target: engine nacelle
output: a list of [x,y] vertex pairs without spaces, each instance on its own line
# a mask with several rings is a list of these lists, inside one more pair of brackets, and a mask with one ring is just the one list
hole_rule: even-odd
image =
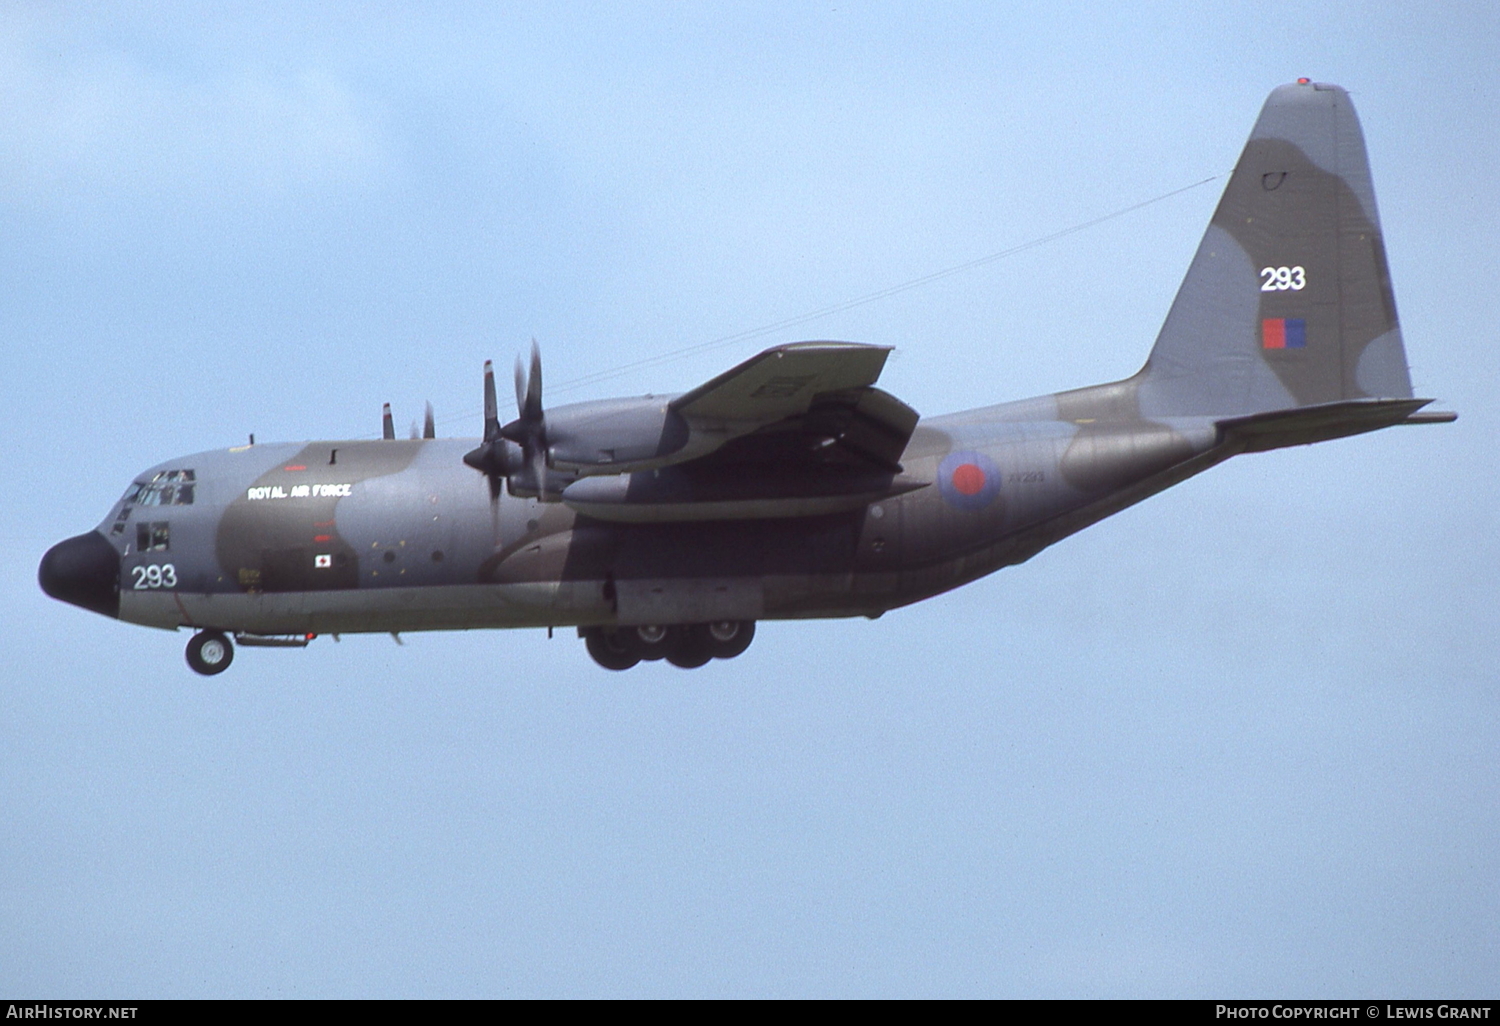
[[630,399],[618,399],[572,404],[547,410],[546,433],[549,464],[554,468],[579,474],[617,474],[662,465],[681,452],[688,443],[693,432],[686,420],[668,405],[670,397],[648,396]]

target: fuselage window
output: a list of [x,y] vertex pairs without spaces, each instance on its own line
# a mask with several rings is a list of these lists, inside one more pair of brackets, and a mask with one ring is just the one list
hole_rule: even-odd
[[169,522],[138,522],[136,532],[136,552],[161,551],[169,550]]
[[195,486],[195,471],[189,470],[170,470],[159,472],[148,482],[137,483],[127,495],[126,502],[142,506],[190,505],[194,502]]

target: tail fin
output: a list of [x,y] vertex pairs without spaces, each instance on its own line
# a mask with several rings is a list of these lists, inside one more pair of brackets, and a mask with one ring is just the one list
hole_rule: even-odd
[[1302,81],[1275,89],[1266,102],[1139,379],[1141,410],[1147,416],[1199,415],[1233,417],[1353,400],[1411,398],[1412,392],[1362,133],[1350,97],[1341,87]]

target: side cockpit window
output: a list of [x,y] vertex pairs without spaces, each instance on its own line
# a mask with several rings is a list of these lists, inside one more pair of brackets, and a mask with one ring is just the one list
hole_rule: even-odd
[[136,526],[136,552],[161,551],[167,551],[169,547],[169,522],[138,522]]
[[149,482],[138,482],[126,493],[126,505],[154,506],[191,505],[194,499],[196,477],[192,469],[180,470],[168,470],[156,473]]

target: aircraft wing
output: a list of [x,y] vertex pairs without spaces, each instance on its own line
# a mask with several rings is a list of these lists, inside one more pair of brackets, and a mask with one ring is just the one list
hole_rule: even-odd
[[672,401],[671,407],[692,421],[769,423],[805,412],[818,394],[864,388],[875,385],[891,348],[844,342],[802,342],[773,347]]
[[[687,421],[695,437],[724,439],[706,453],[690,442],[691,459],[705,459],[712,453],[719,462],[765,462],[788,463],[867,462],[884,469],[899,470],[899,458],[917,422],[919,414],[894,397],[874,387],[891,348],[844,342],[804,342],[773,347],[672,401],[670,407]],[[729,453],[722,449],[734,442]]]
[[891,348],[843,342],[804,342],[773,347],[668,403],[666,414],[680,424],[684,438],[671,452],[656,451],[643,461],[578,469],[581,476],[562,490],[562,500],[577,511],[605,519],[647,521],[820,515],[849,509],[923,485],[901,477],[900,458],[920,416],[913,408],[874,386]]

